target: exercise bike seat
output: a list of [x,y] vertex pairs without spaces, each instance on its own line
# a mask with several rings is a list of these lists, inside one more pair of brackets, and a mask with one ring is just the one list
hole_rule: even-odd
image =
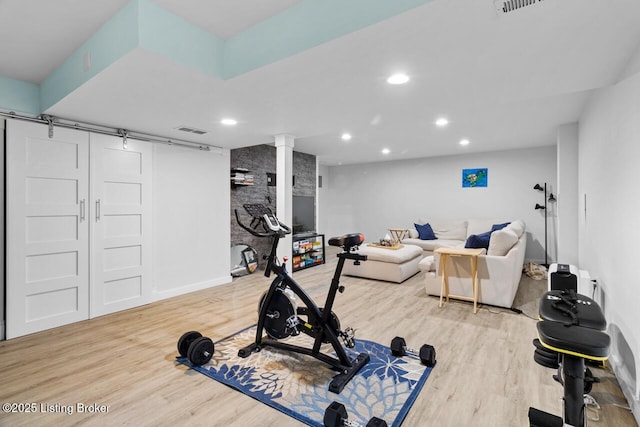
[[329,239],[328,244],[332,246],[341,247],[348,252],[354,247],[358,246],[364,242],[364,236],[359,233],[351,233],[353,234],[348,234],[338,237],[333,237]]
[[547,321],[541,321],[537,323],[538,336],[541,344],[545,347],[556,352],[575,356],[586,359],[597,361],[603,361],[608,358],[610,339],[609,335],[601,331],[586,327],[573,325],[569,326],[562,323]]
[[562,290],[553,290],[545,293],[542,297],[540,301],[539,315],[541,320],[574,325],[597,330],[602,331],[606,329],[606,320],[600,306],[592,299],[584,295]]

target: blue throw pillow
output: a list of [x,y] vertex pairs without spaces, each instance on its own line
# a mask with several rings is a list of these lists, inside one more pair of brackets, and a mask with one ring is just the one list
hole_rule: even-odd
[[491,232],[500,230],[504,228],[510,224],[510,222],[505,222],[507,223],[498,224],[494,224],[491,229]]
[[465,244],[465,248],[483,248],[488,249],[489,245],[490,238],[492,231],[487,232],[475,235],[470,235],[467,240]]
[[415,224],[414,222],[414,225],[419,234],[419,238],[422,240],[434,240],[437,238],[436,237],[429,223],[423,225]]

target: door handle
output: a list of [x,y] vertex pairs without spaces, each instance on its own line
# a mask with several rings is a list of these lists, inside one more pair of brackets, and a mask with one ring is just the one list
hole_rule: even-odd
[[101,216],[100,209],[100,199],[97,199],[96,202],[96,218],[95,216],[96,222],[100,220],[100,214]]
[[85,219],[85,199],[82,199],[80,202],[80,222],[83,222]]

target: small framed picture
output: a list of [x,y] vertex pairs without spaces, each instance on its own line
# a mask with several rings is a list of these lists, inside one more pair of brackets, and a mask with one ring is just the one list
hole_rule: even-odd
[[488,177],[488,168],[478,168],[474,169],[462,169],[462,187],[465,188],[483,187],[487,187]]
[[244,260],[247,271],[250,273],[254,272],[256,269],[258,264],[256,251],[253,248],[249,247],[242,251],[243,260]]

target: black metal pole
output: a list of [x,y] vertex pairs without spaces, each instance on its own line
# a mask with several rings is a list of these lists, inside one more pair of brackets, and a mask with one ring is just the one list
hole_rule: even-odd
[[544,213],[545,219],[544,217],[545,233],[544,239],[545,243],[545,267],[549,267],[548,261],[547,242],[547,185],[545,181],[544,186]]

